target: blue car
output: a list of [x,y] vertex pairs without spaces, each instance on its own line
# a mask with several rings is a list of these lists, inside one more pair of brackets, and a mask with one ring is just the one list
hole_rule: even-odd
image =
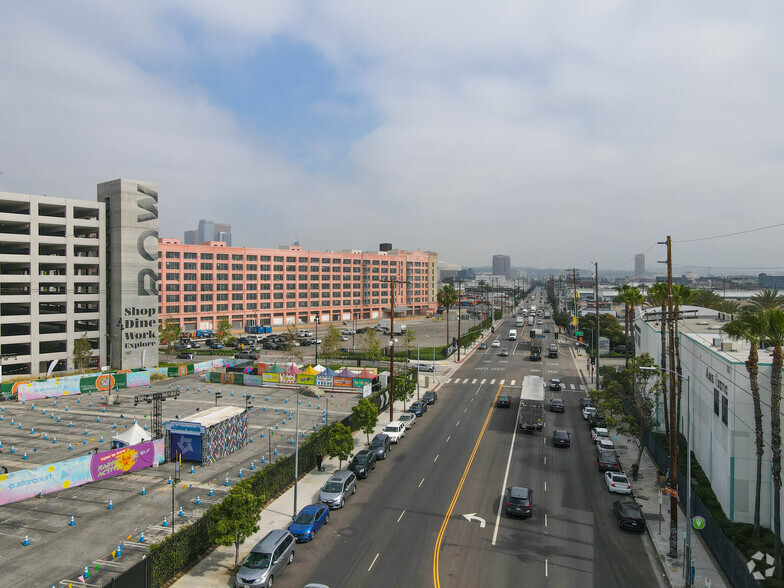
[[420,401],[416,401],[411,404],[409,408],[409,412],[413,413],[419,418],[426,412],[427,406],[424,402]]
[[329,509],[326,505],[320,504],[313,504],[305,507],[294,517],[292,522],[287,529],[294,537],[298,543],[302,543],[312,540],[315,534],[323,525],[327,524],[329,517]]

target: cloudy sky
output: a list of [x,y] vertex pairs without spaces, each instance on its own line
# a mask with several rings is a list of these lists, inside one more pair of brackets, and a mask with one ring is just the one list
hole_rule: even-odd
[[159,184],[161,236],[178,237],[205,217],[232,224],[235,244],[272,248],[297,241],[309,249],[371,249],[386,240],[401,248],[435,250],[443,260],[470,265],[488,265],[493,253],[510,254],[514,266],[583,267],[596,260],[605,269],[633,269],[633,254],[644,251],[652,271],[665,252],[654,244],[672,234],[676,272],[784,271],[784,227],[703,241],[683,242],[784,223],[784,75],[784,4],[777,2],[654,2],[599,0],[592,2],[335,1],[323,2],[140,1],[128,2],[6,2],[0,24],[0,190],[94,200],[97,183],[122,176]]

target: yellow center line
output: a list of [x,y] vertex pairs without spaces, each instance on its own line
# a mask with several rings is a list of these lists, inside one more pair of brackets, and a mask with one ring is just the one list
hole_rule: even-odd
[[484,423],[469,459],[455,493],[443,520],[435,545],[433,557],[433,576],[435,588],[440,588],[439,567],[440,548],[448,522],[472,464],[474,458],[482,439],[492,413],[495,406],[495,402],[503,386],[499,385],[492,402]]

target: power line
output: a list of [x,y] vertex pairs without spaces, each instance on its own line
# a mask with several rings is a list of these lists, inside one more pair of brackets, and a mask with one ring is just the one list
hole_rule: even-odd
[[772,225],[758,228],[741,231],[725,234],[706,237],[692,239],[673,241],[676,243],[686,243],[702,241],[723,238],[744,234],[766,230],[779,227],[784,226],[784,222]]

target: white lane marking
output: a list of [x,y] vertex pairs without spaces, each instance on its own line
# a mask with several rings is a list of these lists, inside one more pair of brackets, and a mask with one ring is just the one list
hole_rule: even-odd
[[373,561],[368,569],[368,572],[370,572],[373,566],[378,558],[380,554],[381,553],[377,553],[373,560]]
[[496,381],[495,379],[491,379],[490,384],[493,385],[494,385]]
[[474,400],[473,396],[471,399],[471,402],[475,401]]
[[544,491],[547,491],[547,483],[548,482],[544,481]]
[[505,496],[505,491],[507,484],[511,463],[512,457],[516,436],[517,426],[515,425],[507,462],[504,478],[502,483],[498,509],[492,542],[495,546],[500,522],[500,517],[503,507],[503,503]]
[[544,519],[544,526],[548,526],[548,520],[547,516],[548,516],[545,512]]
[[[398,524],[399,523],[406,511],[404,509],[397,520]],[[546,518],[546,515],[545,516]]]
[[421,487],[425,479],[426,478],[422,478],[422,481],[421,479],[419,486],[418,484],[418,488]]
[[451,435],[447,438],[446,442],[449,442],[450,438],[451,440]]
[[515,380],[511,380],[510,384],[511,386],[515,386],[516,381]]
[[434,459],[434,463],[436,462],[439,456],[440,455],[436,455]]
[[477,378],[474,378],[471,383],[472,385],[477,383]]
[[543,437],[543,444],[546,444],[546,438]]
[[548,577],[548,561],[549,560],[545,559],[545,577]]
[[445,384],[449,384],[451,382],[451,378],[447,378],[445,381]]
[[486,383],[486,379],[482,379],[480,383],[482,385],[484,385]]
[[460,421],[458,420],[456,424],[456,426],[459,426]]
[[544,465],[546,465],[547,461],[546,455],[544,458]]
[[467,412],[467,408],[465,408],[464,411],[464,413]]
[[502,379],[500,381],[500,385],[504,385],[505,381],[506,380]]

